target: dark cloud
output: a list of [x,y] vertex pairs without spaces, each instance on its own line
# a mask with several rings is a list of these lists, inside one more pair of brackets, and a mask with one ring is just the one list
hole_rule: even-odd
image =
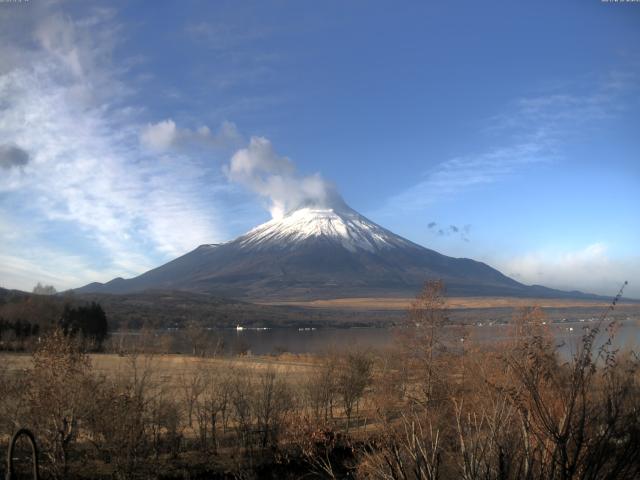
[[437,228],[438,226],[437,222],[433,221],[427,224],[428,229],[438,236],[459,236],[464,242],[469,242],[469,236],[471,229],[471,225],[465,225],[460,227],[455,225],[451,225],[444,227]]
[[29,153],[21,148],[14,145],[3,144],[5,145],[0,145],[0,168],[7,169],[14,167],[20,167],[26,165],[30,159]]
[[471,225],[465,225],[462,229],[461,237],[465,242],[469,242],[469,236],[471,229]]

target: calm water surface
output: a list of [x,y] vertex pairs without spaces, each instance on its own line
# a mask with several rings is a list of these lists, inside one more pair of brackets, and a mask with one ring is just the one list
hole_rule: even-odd
[[[227,353],[248,351],[252,354],[261,355],[286,352],[297,353],[322,353],[332,350],[341,350],[363,348],[383,349],[392,346],[398,337],[399,328],[327,328],[307,329],[289,328],[257,329],[216,329],[208,331],[211,343],[222,343]],[[596,324],[590,322],[553,323],[549,327],[561,352],[569,355],[575,352],[583,334]],[[509,339],[511,330],[509,325],[472,326],[466,327],[467,340],[465,344],[491,342]],[[640,350],[640,322],[634,318],[617,324],[614,340],[616,346]],[[156,336],[173,336],[172,349],[177,352],[189,352],[189,344],[182,336],[180,330],[170,332],[155,332]],[[117,333],[113,336],[125,335],[130,338],[137,335],[133,333]],[[450,331],[449,335],[459,335],[458,329]],[[601,333],[599,337],[599,343],[603,342],[606,337]]]
[[[346,329],[328,328],[313,330],[301,330],[284,328],[258,331],[254,330],[230,331],[222,331],[222,337],[228,346],[241,341],[255,354],[268,354],[280,351],[287,351],[293,353],[321,353],[331,349],[339,350],[361,348],[371,348],[378,349],[392,346],[393,342],[398,340],[399,328],[350,328]],[[577,322],[573,323],[549,325],[551,330],[561,351],[568,354],[574,353],[583,335],[594,324]],[[508,325],[480,326],[467,327],[467,342],[489,343],[495,341],[509,339],[511,330]],[[615,332],[614,341],[616,346],[638,349],[640,345],[640,325],[632,321],[618,325]],[[600,344],[607,338],[602,332],[598,338]]]

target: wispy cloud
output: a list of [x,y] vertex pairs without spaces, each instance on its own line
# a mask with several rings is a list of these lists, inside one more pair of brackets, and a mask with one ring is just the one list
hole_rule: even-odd
[[237,50],[247,44],[261,40],[268,36],[271,32],[263,26],[253,25],[248,29],[246,23],[236,23],[227,21],[217,23],[209,22],[196,22],[187,24],[185,31],[190,36],[196,41],[205,43],[208,48],[227,54],[231,51]]
[[[23,61],[6,45],[0,50],[0,63],[11,66],[0,73],[0,93],[2,113],[0,120],[0,160],[4,168],[0,180],[0,196],[4,197],[0,218],[5,224],[15,221],[17,211],[32,222],[55,227],[56,234],[64,236],[53,241],[45,237],[15,239],[4,244],[0,275],[5,279],[14,277],[24,289],[30,271],[33,283],[40,279],[61,287],[77,286],[89,278],[103,280],[114,273],[125,276],[137,274],[165,259],[181,254],[200,244],[221,240],[226,236],[213,200],[218,189],[224,189],[224,178],[218,167],[176,152],[165,153],[149,152],[140,148],[138,110],[130,104],[131,91],[122,78],[122,67],[114,66],[110,59],[113,47],[118,41],[118,27],[110,11],[98,10],[83,18],[74,19],[54,11],[42,10],[40,19],[21,19],[31,30],[33,42],[19,46]],[[193,138],[203,142],[217,142],[219,136],[204,128],[197,131],[176,131],[170,142],[184,142]],[[45,263],[52,258],[59,258],[59,276],[56,282],[54,265]],[[220,135],[227,135],[232,128],[225,124]],[[91,243],[90,254],[78,254]],[[19,163],[20,168],[5,168]]]
[[275,32],[261,21],[249,15],[227,15],[224,22],[191,22],[186,25],[184,32],[193,43],[196,48],[207,52],[207,56],[216,60],[209,65],[205,64],[200,67],[202,76],[209,88],[224,90],[228,93],[239,85],[261,84],[276,81],[278,70],[277,66],[281,60],[281,54],[269,47],[269,40]]
[[436,202],[447,198],[467,189],[504,180],[522,171],[525,167],[535,164],[553,162],[558,155],[542,143],[528,142],[507,147],[497,148],[486,153],[455,158],[442,162],[424,174],[423,180],[389,199],[380,213],[384,215],[393,215],[393,212],[422,210]]
[[583,79],[551,92],[517,99],[501,113],[489,119],[485,131],[497,138],[504,138],[505,134],[515,140],[535,141],[548,148],[559,144],[568,139],[591,134],[591,129],[599,126],[601,121],[614,118],[629,107],[626,97],[631,93],[638,91],[639,78],[635,71],[620,72],[613,70],[596,81]]
[[571,93],[560,91],[517,99],[500,114],[489,118],[482,130],[495,147],[478,153],[465,155],[442,161],[424,173],[422,180],[388,199],[380,214],[384,215],[399,211],[424,209],[438,201],[449,198],[465,190],[502,181],[525,172],[534,165],[562,161],[562,143],[574,136],[591,134],[591,128],[595,128],[602,119],[614,117],[626,108],[625,99],[627,94],[638,89],[637,76],[631,73],[612,72],[597,83],[587,82],[583,85],[571,85]]

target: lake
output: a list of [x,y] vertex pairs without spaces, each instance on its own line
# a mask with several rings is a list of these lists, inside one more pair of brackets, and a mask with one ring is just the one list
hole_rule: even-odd
[[[370,349],[382,349],[392,346],[397,336],[398,328],[390,327],[375,328],[371,327],[351,328],[282,328],[260,329],[245,328],[241,329],[212,329],[207,331],[208,335],[207,341],[213,350],[215,344],[223,345],[226,353],[248,353],[256,355],[265,355],[288,352],[299,354],[310,353],[314,354],[327,352],[329,350]],[[562,353],[569,355],[575,352],[583,334],[595,325],[595,322],[588,321],[556,323],[548,325]],[[503,324],[466,326],[467,345],[473,342],[484,343],[509,339],[511,332],[509,325]],[[636,318],[617,323],[614,344],[619,347],[630,347],[637,350],[640,343],[640,323]],[[154,331],[152,335],[156,338],[146,340],[153,342],[163,337],[174,353],[190,353],[192,346],[181,330]],[[114,342],[123,341],[127,344],[142,335],[138,332],[113,332]],[[449,329],[446,335],[461,335],[458,329]],[[605,340],[604,334],[600,333],[598,344]]]

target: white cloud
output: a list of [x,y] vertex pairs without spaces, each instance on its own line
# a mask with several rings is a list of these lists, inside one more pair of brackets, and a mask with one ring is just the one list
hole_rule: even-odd
[[422,174],[424,179],[388,199],[380,214],[395,215],[398,211],[423,209],[441,200],[446,199],[468,189],[501,181],[520,174],[535,165],[562,160],[562,145],[568,138],[581,135],[588,135],[592,128],[599,128],[602,119],[614,117],[626,108],[625,95],[638,89],[635,75],[617,72],[607,76],[599,84],[571,85],[571,94],[563,91],[517,99],[501,114],[490,118],[483,129],[486,134],[495,137],[495,147],[483,152],[456,157],[441,162]]
[[172,119],[168,119],[154,124],[148,124],[141,132],[140,140],[143,145],[151,149],[158,150],[166,150],[174,143],[176,136],[176,126]]
[[425,175],[425,179],[402,192],[388,199],[382,213],[392,214],[402,211],[423,209],[440,200],[447,198],[467,189],[504,180],[518,173],[527,166],[535,164],[552,162],[555,158],[553,153],[544,149],[539,143],[524,143],[510,147],[501,148],[479,155],[454,158],[439,164]]
[[602,243],[595,243],[575,251],[537,251],[509,258],[497,259],[491,263],[507,275],[521,282],[528,284],[540,284],[550,287],[565,290],[578,290],[605,295],[614,296],[624,281],[630,281],[624,295],[640,299],[640,257],[621,260],[611,257],[606,245]]
[[81,255],[73,255],[63,251],[49,250],[40,248],[30,254],[23,252],[18,256],[0,254],[0,277],[2,281],[0,287],[20,289],[26,291],[30,291],[38,281],[54,286],[58,289],[62,290],[97,281],[108,281],[120,275],[122,270],[115,268],[96,269],[90,260]]
[[[226,237],[212,200],[219,185],[224,185],[224,178],[217,169],[180,154],[156,156],[139,149],[137,110],[127,105],[131,92],[122,80],[122,71],[109,61],[117,30],[110,13],[100,10],[90,17],[75,19],[49,12],[39,20],[29,19],[26,25],[32,25],[36,44],[19,46],[23,61],[5,45],[0,51],[0,65],[4,58],[11,59],[10,67],[0,70],[0,95],[3,111],[0,117],[0,145],[17,145],[29,152],[30,160],[19,168],[4,169],[0,179],[0,193],[4,198],[0,214],[0,223],[9,225],[6,230],[24,231],[25,226],[16,222],[16,218],[50,228],[36,228],[19,238],[3,237],[2,279],[14,278],[22,285],[40,280],[60,287],[77,286],[88,280],[105,279],[105,275],[132,276],[203,243],[217,242]],[[202,129],[193,134],[208,140],[216,136]],[[229,132],[230,127],[223,126],[222,132]]]
[[307,176],[300,176],[296,174],[295,166],[291,160],[276,153],[270,141],[263,137],[252,137],[248,146],[237,151],[231,159],[229,165],[225,167],[225,172],[230,180],[241,184],[270,201],[269,210],[273,218],[280,218],[288,211],[304,204],[310,204],[318,206],[327,206],[341,201],[340,197],[333,186],[324,180],[318,173]]
[[80,57],[81,53],[75,29],[74,23],[71,19],[60,14],[57,14],[44,19],[38,26],[34,34],[35,37],[46,51],[53,55],[65,65],[71,73],[77,76],[82,76],[84,72]]
[[193,23],[186,26],[186,33],[199,43],[205,43],[210,48],[219,51],[227,52],[231,50],[237,51],[243,46],[249,43],[265,38],[270,32],[263,25],[247,28],[246,18],[242,18],[237,25],[227,20],[219,23],[205,22]]
[[233,146],[239,142],[241,137],[235,124],[227,121],[223,122],[217,133],[212,133],[209,127],[203,125],[195,130],[177,128],[175,122],[171,119],[167,119],[154,124],[149,124],[143,128],[140,134],[140,141],[142,145],[151,150],[160,151],[166,151],[172,147],[183,148],[192,146],[219,147]]

